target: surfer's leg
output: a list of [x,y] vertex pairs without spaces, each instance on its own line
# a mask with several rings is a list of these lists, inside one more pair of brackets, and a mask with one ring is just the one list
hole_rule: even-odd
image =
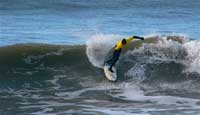
[[105,62],[110,65],[114,62],[116,55],[116,50],[114,50],[112,57],[112,58],[107,61]]
[[112,73],[113,72],[112,67],[114,66],[118,59],[114,59],[112,63],[110,65],[109,69]]
[[112,62],[111,61],[109,69],[112,73],[112,68],[115,64],[119,58],[121,51],[122,50],[116,50],[113,55]]
[[113,57],[109,60],[105,62],[110,65],[111,65],[113,61],[114,57],[114,54]]

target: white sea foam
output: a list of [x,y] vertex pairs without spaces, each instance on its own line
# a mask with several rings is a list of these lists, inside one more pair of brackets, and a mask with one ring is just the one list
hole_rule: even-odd
[[[132,100],[141,101],[145,101],[156,102],[158,104],[172,104],[181,105],[179,104],[183,105],[187,105],[193,107],[191,106],[196,106],[196,103],[199,102],[199,99],[195,99],[187,98],[172,96],[146,96],[143,94],[145,93],[140,90],[140,91],[138,94],[135,90],[128,88],[126,89],[125,90],[124,88],[123,93],[117,95],[121,97],[122,96],[126,98],[124,99]],[[181,103],[176,103],[178,102],[183,102]]]
[[[145,44],[141,47],[132,51],[130,51],[126,54],[133,55],[140,54],[144,54],[145,56],[144,52],[147,51],[154,55],[151,56],[147,58],[150,59],[145,62],[148,63],[154,63],[153,59],[154,60],[158,60],[167,62],[172,61],[177,62],[175,63],[180,63],[186,66],[187,68],[188,69],[182,72],[195,72],[200,73],[200,42],[196,40],[190,41],[183,37],[180,37],[180,38],[183,42],[183,44],[180,43],[169,39],[170,40],[165,39],[168,38],[164,36],[159,38],[163,39],[162,40],[155,44]],[[187,55],[187,59],[183,58],[181,59],[176,57],[179,57],[183,54],[180,54],[181,51],[185,51]],[[137,73],[138,71],[134,69],[134,67],[129,70],[127,75],[131,76],[130,75],[130,73]]]
[[102,68],[103,65],[106,57],[111,48],[113,48],[115,44],[118,40],[122,38],[122,36],[118,35],[109,35],[100,34],[92,36],[90,40],[87,41],[87,48],[86,52],[89,59],[92,64],[97,67]]
[[197,41],[195,40],[193,41],[186,42],[186,43],[182,45],[186,48],[188,55],[188,60],[186,64],[187,64],[188,69],[185,71],[194,72],[200,73],[200,41]]

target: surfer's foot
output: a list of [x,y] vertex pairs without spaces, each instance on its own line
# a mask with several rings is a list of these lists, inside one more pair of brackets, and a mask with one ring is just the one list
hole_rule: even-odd
[[110,69],[109,67],[109,71],[111,71],[113,73],[114,72],[111,67]]

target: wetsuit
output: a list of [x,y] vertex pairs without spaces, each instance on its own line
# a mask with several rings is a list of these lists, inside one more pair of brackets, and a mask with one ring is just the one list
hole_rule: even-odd
[[122,42],[123,40],[118,41],[114,48],[113,57],[108,61],[106,62],[110,65],[109,69],[112,73],[113,72],[112,69],[112,68],[115,64],[119,58],[119,57],[121,53],[122,47],[127,44],[129,43],[134,39],[138,39],[145,40],[143,39],[145,38],[136,36],[132,36],[130,37],[129,37],[125,39],[126,43],[124,45]]
[[[112,68],[115,64],[119,58],[119,57],[121,53],[122,47],[125,45],[122,44],[122,40],[121,40],[119,41],[118,41],[114,48],[113,57],[108,61],[106,62],[110,65],[109,70],[111,70],[112,72]],[[134,39],[134,36],[132,36],[125,39],[126,40],[126,44],[127,44],[132,40]]]

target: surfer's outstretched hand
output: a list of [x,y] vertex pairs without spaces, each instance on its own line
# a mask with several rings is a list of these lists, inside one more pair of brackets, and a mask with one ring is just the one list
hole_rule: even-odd
[[134,36],[132,37],[136,39],[144,40],[144,37]]

